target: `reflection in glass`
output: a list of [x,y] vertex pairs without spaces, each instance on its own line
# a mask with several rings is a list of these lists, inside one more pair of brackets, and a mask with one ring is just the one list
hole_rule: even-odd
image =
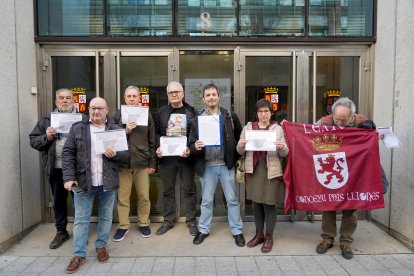
[[172,0],[131,0],[127,1],[121,0],[108,0],[108,6],[109,28],[108,33],[109,35],[134,36],[164,36],[172,34]]
[[39,36],[100,36],[104,34],[104,9],[103,0],[86,0],[78,1],[50,0],[37,0],[38,14],[38,32]]
[[[354,101],[358,109],[359,97],[359,57],[317,57],[316,76],[316,120],[318,120],[329,113],[333,98],[339,92],[341,97],[347,97]],[[309,107],[310,112],[309,115],[309,123],[312,123],[313,113],[312,78],[310,78]],[[309,59],[310,76],[313,76],[313,58]]]
[[310,0],[309,13],[309,36],[353,36],[360,37],[373,35],[373,0],[327,0],[323,1],[319,0]]
[[304,35],[304,21],[305,11],[303,3],[297,0],[294,6],[293,0],[283,0],[278,1],[274,0],[241,0],[240,5],[240,36],[276,36],[293,36],[291,35],[300,36]]
[[230,0],[178,0],[177,19],[177,32],[179,36],[235,36],[237,33],[236,1]]
[[[262,57],[246,57],[246,73],[245,92],[246,104],[245,108],[246,112],[246,121],[252,121],[256,120],[256,110],[255,105],[258,100],[265,97],[265,88],[276,88],[278,93],[278,109],[286,110],[288,114],[288,120],[291,120],[292,94],[292,57]],[[278,214],[283,214],[283,197],[284,191],[280,188],[277,209]],[[253,215],[251,201],[246,199],[245,210],[246,217]]]

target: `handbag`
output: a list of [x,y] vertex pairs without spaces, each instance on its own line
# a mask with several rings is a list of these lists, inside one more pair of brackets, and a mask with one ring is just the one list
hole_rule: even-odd
[[243,156],[239,158],[236,163],[236,182],[240,184],[245,184],[245,156]]

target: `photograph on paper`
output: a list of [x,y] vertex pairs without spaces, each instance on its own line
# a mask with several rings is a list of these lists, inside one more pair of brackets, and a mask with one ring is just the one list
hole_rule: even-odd
[[245,139],[247,140],[246,147],[246,151],[276,151],[276,144],[275,146],[276,138],[276,130],[246,130],[245,135]]
[[82,120],[82,114],[80,113],[64,113],[54,112],[52,113],[51,114],[51,127],[55,128],[57,133],[69,133],[69,131],[73,123],[77,122]]
[[147,107],[135,106],[121,105],[121,112],[122,122],[123,124],[127,124],[131,122],[135,122],[138,124],[136,125],[147,126],[148,124],[148,118],[149,108]]
[[210,146],[217,147],[221,146],[221,126],[220,128],[221,122],[221,116],[219,115],[211,115],[207,116],[198,116],[198,134],[199,140],[203,142],[206,147]]
[[104,153],[106,148],[110,148],[117,152],[120,151],[128,150],[128,146],[126,136],[125,130],[123,129],[119,129],[117,130],[112,130],[100,132],[95,132],[93,136],[92,135],[92,139],[94,139],[95,150],[96,154],[102,154]]
[[177,137],[171,136],[164,136],[160,137],[160,147],[163,156],[182,156],[185,151],[187,147],[187,137],[185,136],[175,136]]

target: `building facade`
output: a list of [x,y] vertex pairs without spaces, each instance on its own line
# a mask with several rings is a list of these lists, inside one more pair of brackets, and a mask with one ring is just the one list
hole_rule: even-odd
[[[50,195],[48,184],[41,173],[39,155],[29,147],[28,134],[38,119],[53,109],[54,91],[63,87],[72,89],[75,93],[80,111],[85,110],[91,98],[99,95],[107,100],[111,113],[123,105],[122,92],[127,85],[138,85],[143,93],[142,102],[150,106],[152,113],[167,102],[165,87],[170,80],[180,81],[185,87],[187,101],[199,109],[203,107],[199,89],[206,83],[214,82],[221,88],[222,105],[235,111],[243,123],[253,119],[255,102],[260,98],[269,97],[278,109],[286,110],[291,121],[312,123],[328,112],[333,98],[340,95],[350,97],[357,103],[358,112],[370,117],[380,126],[392,126],[402,143],[402,148],[390,150],[381,145],[381,161],[392,186],[386,196],[386,208],[363,214],[373,220],[412,249],[414,238],[414,215],[404,211],[414,207],[414,200],[411,196],[414,188],[410,131],[412,124],[408,119],[413,97],[410,92],[414,50],[410,46],[414,39],[411,14],[414,10],[414,4],[409,0],[391,2],[383,0],[275,0],[271,1],[183,0],[52,1],[42,0],[25,3],[16,0],[3,3],[2,20],[4,42],[1,46],[6,58],[2,59],[1,79],[5,89],[2,105],[7,120],[2,120],[2,136],[0,148],[6,158],[2,158],[1,172],[4,177],[0,186],[4,208],[0,212],[0,219],[5,222],[0,230],[0,243],[4,249],[37,224],[51,220]],[[160,220],[161,188],[159,177],[151,176],[152,221]],[[251,207],[244,194],[244,187],[240,187],[240,201],[245,221],[251,219]],[[219,190],[216,195],[218,207],[216,217],[226,216],[226,210]],[[304,214],[296,212],[283,218],[303,219]],[[177,187],[178,199],[181,192]]]

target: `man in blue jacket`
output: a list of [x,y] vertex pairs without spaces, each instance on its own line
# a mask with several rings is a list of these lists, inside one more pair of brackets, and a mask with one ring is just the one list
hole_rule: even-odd
[[102,263],[108,261],[109,256],[105,248],[109,238],[112,222],[114,201],[117,190],[119,186],[118,167],[118,163],[128,162],[129,155],[129,151],[123,151],[117,152],[110,148],[106,148],[104,154],[97,154],[95,150],[95,144],[94,133],[109,130],[121,129],[120,127],[110,121],[107,117],[108,110],[106,102],[103,98],[98,97],[91,100],[89,108],[90,117],[74,124],[70,131],[64,147],[62,157],[63,161],[62,165],[64,185],[65,189],[70,191],[74,189],[74,199],[75,213],[73,235],[73,257],[66,269],[66,273],[73,273],[77,271],[81,265],[86,262],[86,255],[89,225],[93,202],[96,195],[99,201],[98,206],[99,216],[97,237],[95,245],[98,261]]

